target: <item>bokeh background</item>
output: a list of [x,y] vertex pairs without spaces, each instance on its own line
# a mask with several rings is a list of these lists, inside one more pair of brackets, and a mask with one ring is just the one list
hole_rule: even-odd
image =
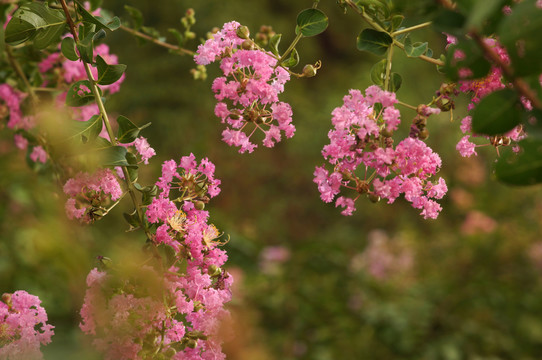
[[[229,255],[227,268],[236,278],[233,301],[229,305],[233,320],[224,325],[224,349],[230,360],[305,359],[426,359],[430,360],[491,359],[539,359],[542,355],[542,241],[541,237],[542,193],[539,187],[511,188],[495,182],[491,167],[497,155],[494,147],[479,148],[478,158],[461,159],[454,148],[460,137],[459,122],[466,113],[466,98],[459,97],[451,122],[449,112],[429,119],[429,145],[443,157],[441,174],[451,190],[441,203],[444,209],[437,220],[425,220],[401,198],[392,205],[359,200],[354,215],[346,218],[331,204],[322,203],[311,173],[324,162],[320,153],[327,140],[332,110],[342,104],[342,97],[352,88],[364,89],[371,84],[369,71],[378,58],[355,50],[355,38],[366,24],[354,13],[344,14],[334,1],[324,0],[319,6],[329,17],[330,26],[323,35],[302,40],[298,48],[302,62],[294,71],[322,59],[323,66],[315,78],[289,81],[281,98],[292,105],[297,135],[271,149],[260,147],[252,154],[241,155],[220,140],[223,127],[213,113],[215,103],[210,84],[219,73],[216,64],[208,67],[208,80],[196,82],[188,71],[196,66],[190,57],[174,55],[152,44],[140,45],[131,35],[117,30],[105,39],[111,50],[128,68],[122,91],[110,98],[106,106],[113,115],[125,115],[137,124],[154,123],[143,132],[158,154],[140,174],[141,184],[152,183],[158,178],[162,161],[194,153],[197,158],[207,157],[216,164],[218,178],[222,179],[222,193],[209,204],[212,222],[232,239],[225,247]],[[0,134],[0,292],[12,292],[21,288],[40,297],[56,330],[53,343],[44,348],[45,359],[98,359],[78,328],[80,307],[84,296],[86,273],[96,265],[96,256],[105,255],[118,262],[140,248],[145,238],[137,232],[127,233],[121,210],[129,210],[129,202],[89,228],[65,221],[62,192],[57,185],[29,169],[22,154],[13,148],[11,134],[5,129]],[[310,6],[312,1],[264,0],[257,1],[179,0],[156,1],[133,0],[128,3],[144,12],[145,24],[167,34],[167,28],[180,28],[179,20],[189,6],[197,12],[194,30],[201,39],[212,28],[234,19],[256,32],[261,25],[271,25],[276,33],[282,33],[283,50],[294,37],[296,13]],[[433,66],[396,52],[393,69],[404,77],[397,97],[410,104],[428,103],[444,79]],[[436,55],[444,51],[444,36],[429,29],[414,33],[415,41],[429,41]],[[424,0],[406,2],[407,26],[423,21]],[[105,0],[103,7],[126,19],[123,0]],[[415,113],[402,107],[402,131],[405,135]]]

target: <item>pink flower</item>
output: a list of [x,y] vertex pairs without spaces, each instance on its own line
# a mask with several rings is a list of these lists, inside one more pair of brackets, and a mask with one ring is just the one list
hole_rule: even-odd
[[35,146],[32,151],[30,155],[31,161],[45,163],[47,159],[47,154],[44,149],[40,146]]
[[141,156],[144,163],[148,165],[148,160],[156,154],[155,149],[151,148],[146,138],[142,137],[138,137],[134,142],[134,145],[137,151]]
[[40,351],[40,345],[50,344],[54,326],[47,324],[48,317],[38,297],[27,293],[26,291],[20,290],[10,294],[4,294],[0,303],[0,328],[2,336],[2,347],[0,347],[0,359],[44,359]]
[[473,155],[477,155],[477,153],[475,150],[476,145],[473,143],[469,141],[470,135],[466,135],[460,140],[456,146],[456,148],[463,157],[469,157]]

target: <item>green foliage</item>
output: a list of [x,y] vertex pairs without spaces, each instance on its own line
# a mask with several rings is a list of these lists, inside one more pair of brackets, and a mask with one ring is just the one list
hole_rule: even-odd
[[116,16],[112,17],[102,16],[94,16],[84,8],[85,7],[78,3],[76,7],[79,14],[83,19],[83,23],[89,23],[95,25],[98,30],[102,29],[107,30],[113,31],[119,28],[121,24],[120,19]]
[[139,132],[143,129],[151,125],[151,123],[148,123],[140,127],[136,125],[127,118],[121,115],[117,118],[117,122],[119,126],[117,137],[117,141],[124,144],[133,142],[139,136]]
[[272,53],[277,56],[280,54],[279,47],[280,42],[282,37],[282,34],[274,34],[269,41],[269,45]]
[[61,45],[61,51],[64,56],[68,59],[72,61],[76,61],[79,60],[79,56],[77,54],[76,49],[76,45],[74,40],[73,37],[66,37],[62,40]]
[[492,135],[502,134],[512,129],[520,124],[522,115],[522,105],[515,90],[509,89],[503,89],[493,92],[485,97],[477,104],[472,113],[472,128],[474,133]]
[[323,32],[327,28],[328,24],[328,18],[322,11],[317,9],[312,8],[304,10],[298,14],[297,19],[296,34],[301,33],[303,36],[308,37],[317,35]]
[[87,63],[92,64],[94,63],[93,49],[94,45],[93,42],[94,36],[96,33],[92,31],[92,32],[87,33],[85,37],[82,40],[78,41],[76,45],[82,60]]
[[408,57],[418,57],[425,54],[428,50],[428,43],[426,42],[422,42],[424,43],[418,42],[412,43],[412,42],[409,36],[406,36],[404,44],[405,48],[405,52]]
[[101,160],[101,165],[106,166],[114,167],[118,166],[133,167],[137,167],[137,165],[129,163],[127,159],[127,149],[122,146],[111,146],[107,148],[102,150],[101,149],[98,155]]
[[108,85],[113,83],[120,79],[120,78],[124,73],[126,69],[126,65],[120,64],[112,65],[108,65],[100,55],[96,55],[96,64],[98,72],[98,77],[96,82],[101,85]]
[[143,16],[140,10],[134,7],[127,5],[123,6],[130,16],[131,20],[132,18],[133,27],[135,30],[139,30],[143,25]]
[[[474,79],[483,77],[487,75],[491,69],[491,65],[478,45],[473,40],[465,38],[459,38],[457,44],[449,46],[446,56],[445,65],[443,69],[448,78],[455,82],[460,79]],[[460,77],[459,71],[464,69],[469,72]],[[457,54],[463,54],[458,58]]]
[[510,151],[500,156],[495,167],[495,172],[498,179],[506,184],[523,186],[536,184],[542,182],[542,140],[528,138],[519,142],[521,149],[520,153],[516,154]]
[[371,70],[371,78],[372,82],[376,85],[382,86],[384,84],[385,76],[387,61],[388,60],[384,59],[374,64]]
[[24,4],[16,10],[6,28],[5,33],[5,42],[11,45],[15,45],[23,43],[29,40],[33,40],[34,46],[38,49],[43,49],[58,41],[66,26],[66,19],[62,11],[48,8],[46,4],[33,2]]
[[[71,85],[67,93],[66,98],[66,105],[74,107],[79,107],[87,105],[92,103],[95,101],[94,96],[91,90],[91,86],[90,81],[86,80],[82,80],[76,82]],[[100,92],[102,91],[98,88]]]
[[375,30],[371,29],[364,29],[360,34],[357,39],[357,49],[361,51],[367,51],[377,55],[382,56],[386,53],[389,47],[393,42],[392,38],[389,34]]
[[84,121],[71,121],[69,124],[69,131],[70,135],[66,141],[74,142],[78,144],[83,144],[90,143],[94,142],[102,131],[103,123],[101,116],[97,115],[93,115],[90,120]]
[[300,60],[299,55],[296,49],[294,48],[291,52],[289,58],[286,60],[282,62],[283,66],[288,67],[292,67],[296,66],[299,62]]
[[497,33],[500,41],[506,48],[511,60],[515,76],[526,76],[534,74],[540,74],[542,71],[542,63],[540,60],[542,57],[542,44],[540,40],[540,35],[542,32],[542,9],[538,9],[535,4],[535,0],[526,0],[514,6],[512,13],[501,22]]

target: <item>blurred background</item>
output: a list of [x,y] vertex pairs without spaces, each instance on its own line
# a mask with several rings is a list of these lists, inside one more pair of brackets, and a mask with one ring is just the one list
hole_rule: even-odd
[[[402,198],[391,205],[360,199],[353,217],[345,217],[331,204],[322,203],[311,173],[324,161],[321,155],[331,124],[331,111],[342,104],[342,98],[351,88],[364,89],[370,85],[370,69],[380,58],[355,50],[356,37],[366,24],[352,12],[345,13],[332,1],[322,1],[319,7],[329,16],[329,27],[323,35],[302,40],[297,47],[302,61],[294,70],[301,71],[303,65],[321,60],[323,65],[316,78],[289,81],[280,99],[292,105],[297,135],[269,150],[261,146],[252,154],[239,154],[220,140],[223,127],[213,113],[215,102],[210,83],[220,73],[216,64],[208,66],[208,80],[193,80],[189,70],[195,66],[191,57],[174,55],[152,44],[140,44],[129,34],[116,30],[105,41],[128,69],[121,91],[110,98],[106,106],[114,118],[122,113],[137,124],[152,123],[143,133],[158,154],[140,174],[140,184],[155,183],[163,161],[194,153],[197,158],[208,157],[216,166],[216,176],[222,180],[222,193],[209,204],[212,222],[232,239],[225,247],[229,256],[227,268],[236,278],[233,301],[228,305],[233,319],[224,326],[226,354],[230,360],[305,359],[426,359],[431,360],[488,359],[539,359],[542,354],[542,240],[541,235],[542,193],[539,187],[511,188],[495,182],[491,168],[497,154],[493,147],[479,148],[478,158],[461,159],[454,147],[460,136],[459,125],[466,112],[467,98],[459,98],[451,123],[449,112],[429,119],[429,145],[442,156],[443,166],[439,175],[445,178],[450,191],[442,201],[443,211],[437,220],[425,220]],[[87,228],[65,220],[62,191],[47,178],[36,175],[25,163],[24,155],[12,146],[12,134],[3,130],[0,137],[0,289],[3,293],[23,289],[41,298],[56,332],[52,344],[43,348],[46,359],[97,359],[78,327],[87,274],[95,265],[98,254],[117,260],[139,250],[145,239],[139,232],[127,233],[122,211],[130,208],[128,201],[104,219]],[[157,1],[133,0],[129,3],[143,12],[146,26],[153,26],[165,35],[170,27],[180,28],[179,20],[188,7],[195,9],[197,22],[193,30],[202,39],[209,30],[233,19],[249,27],[254,35],[263,24],[282,34],[282,52],[293,38],[297,12],[311,6],[311,1],[266,0],[258,1],[179,0]],[[403,75],[403,85],[397,94],[400,100],[415,105],[428,102],[444,80],[434,67],[395,51],[393,70]],[[429,29],[413,33],[415,41],[428,41],[435,54],[444,52],[445,38]],[[424,1],[410,1],[406,9],[406,26],[421,23]],[[126,19],[123,0],[106,0],[103,7]],[[401,107],[404,136],[415,113]],[[195,49],[198,39],[189,44]]]

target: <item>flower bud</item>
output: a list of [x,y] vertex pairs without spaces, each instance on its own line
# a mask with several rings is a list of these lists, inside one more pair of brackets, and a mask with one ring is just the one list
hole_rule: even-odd
[[211,277],[215,277],[220,275],[222,272],[221,268],[213,264],[208,267],[208,273]]
[[385,127],[380,133],[384,138],[388,138],[392,137],[393,133],[394,132],[387,130]]
[[502,140],[502,145],[505,146],[506,146],[510,145],[511,141],[512,140],[508,137],[504,137]]
[[429,133],[427,129],[428,128],[422,128],[418,134],[418,138],[421,140],[425,140],[429,137]]
[[441,97],[441,98],[437,100],[436,105],[441,111],[445,112],[449,111],[454,108],[455,108],[454,102],[451,100],[450,99]]
[[170,347],[165,351],[164,355],[165,353],[166,358],[171,358],[177,354],[175,353],[177,353],[175,349],[171,347]]
[[379,202],[381,198],[377,195],[373,193],[370,193],[369,196],[369,200],[374,203],[375,203]]
[[317,69],[313,66],[314,65],[309,64],[305,65],[302,72],[304,77],[312,77],[316,75],[317,73]]
[[239,38],[244,39],[248,39],[250,34],[249,30],[247,26],[241,26],[237,29],[236,33]]
[[197,346],[197,340],[191,339],[187,341],[187,347],[192,348],[190,349],[195,349]]
[[6,293],[5,292],[2,296],[2,301],[9,307],[13,306],[12,305],[12,294]]
[[250,40],[248,39],[244,41],[243,42],[241,45],[242,49],[245,50],[252,50],[253,48],[253,42]]
[[198,210],[204,210],[205,206],[205,203],[202,201],[196,201],[194,204],[195,208]]

